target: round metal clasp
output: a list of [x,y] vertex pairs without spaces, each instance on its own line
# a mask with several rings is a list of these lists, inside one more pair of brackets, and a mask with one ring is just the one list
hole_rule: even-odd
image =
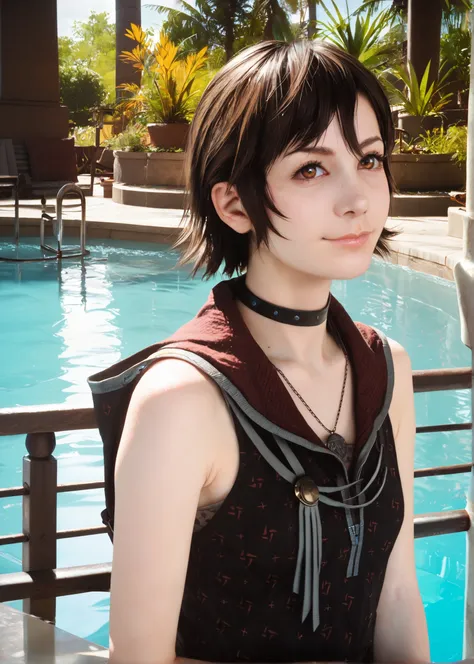
[[303,476],[298,479],[295,484],[294,487],[295,494],[299,501],[305,505],[310,507],[314,505],[319,501],[320,493],[315,481],[310,476]]

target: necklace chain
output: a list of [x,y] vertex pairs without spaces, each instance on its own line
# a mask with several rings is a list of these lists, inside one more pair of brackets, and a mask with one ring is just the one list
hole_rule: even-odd
[[329,434],[335,434],[342,407],[345,391],[348,373],[348,358],[346,353],[344,351],[345,359],[345,371],[342,391],[335,423],[332,430],[325,426],[301,395],[288,379],[281,369],[275,367],[280,376],[281,376],[289,387],[306,408],[310,413]]

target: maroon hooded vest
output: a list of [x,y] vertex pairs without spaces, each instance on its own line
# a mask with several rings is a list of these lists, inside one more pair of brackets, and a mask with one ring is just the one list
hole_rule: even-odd
[[[327,326],[343,343],[350,360],[355,382],[356,455],[349,474],[337,455],[328,450],[304,420],[268,358],[254,340],[240,316],[233,291],[236,280],[218,283],[198,315],[166,341],[154,345],[89,378],[97,419],[104,446],[106,507],[102,517],[113,535],[113,476],[115,459],[131,394],[143,371],[161,357],[178,357],[193,364],[217,382],[233,416],[240,446],[240,466],[234,486],[211,521],[193,536],[178,631],[177,652],[178,656],[218,662],[372,661],[376,613],[388,560],[404,518],[404,503],[392,430],[388,414],[393,386],[393,367],[389,348],[383,336],[364,324],[355,324],[339,303],[332,297]],[[317,488],[317,498],[306,502],[295,495],[295,484],[304,476]]]

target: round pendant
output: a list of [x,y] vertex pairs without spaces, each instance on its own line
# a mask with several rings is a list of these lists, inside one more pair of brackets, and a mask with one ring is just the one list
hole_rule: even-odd
[[294,486],[295,495],[305,506],[314,506],[319,500],[319,490],[316,484],[312,478],[308,476],[303,476],[297,480]]
[[329,450],[336,454],[340,457],[343,458],[345,454],[346,443],[343,437],[336,433],[332,433],[329,437],[326,443]]

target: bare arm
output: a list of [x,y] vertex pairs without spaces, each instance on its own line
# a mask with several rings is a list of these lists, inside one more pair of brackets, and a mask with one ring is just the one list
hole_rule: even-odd
[[113,563],[111,587],[110,636],[110,664],[196,664],[196,660],[177,658],[175,648],[177,630],[196,510],[205,494],[213,484],[222,449],[222,440],[235,435],[232,421],[216,387],[194,368],[178,360],[163,360],[148,371],[138,384],[131,401],[117,458],[115,481],[116,496]]
[[202,491],[211,481],[217,438],[224,425],[222,419],[228,415],[215,386],[194,368],[178,360],[164,360],[151,368],[140,381],[132,397],[117,458],[115,478],[116,497],[113,565],[111,585],[110,640],[110,662],[114,664],[169,664],[175,661],[175,643],[194,522]]
[[414,445],[416,428],[411,363],[405,350],[395,342],[391,342],[395,368],[395,382],[393,400],[390,414],[394,431],[399,469],[402,483],[405,505],[405,515],[401,530],[390,557],[377,613],[375,632],[375,662],[430,662],[430,653],[425,614],[417,582],[415,565],[413,516],[414,512]]

